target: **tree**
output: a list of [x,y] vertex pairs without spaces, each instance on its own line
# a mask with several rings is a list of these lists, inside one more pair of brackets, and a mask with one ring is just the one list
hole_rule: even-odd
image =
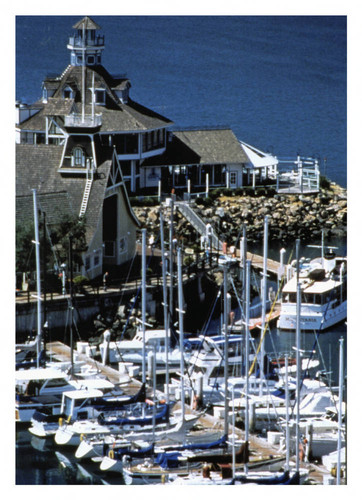
[[[45,251],[46,264],[46,268],[55,270],[57,265],[68,261],[69,253],[69,238],[71,234],[73,238],[73,253],[74,263],[82,266],[82,261],[81,254],[87,249],[86,240],[86,223],[85,218],[80,219],[76,216],[64,215],[60,222],[47,227],[46,247],[44,248],[42,235],[40,236],[41,244],[41,254],[43,259]],[[36,266],[35,262],[34,239],[34,223],[29,221],[27,222],[17,222],[16,227],[16,272],[29,273],[35,270]],[[39,224],[39,235],[43,234],[44,221],[40,217]]]
[[19,221],[16,225],[16,272],[30,272],[35,270],[35,260],[34,245],[32,242],[34,239],[34,224],[30,222],[26,223],[19,223]]
[[51,227],[51,238],[54,250],[55,248],[58,263],[63,263],[69,260],[69,239],[72,235],[73,251],[73,259],[75,264],[82,265],[83,263],[81,255],[87,249],[86,238],[86,221],[84,217],[80,219],[76,216],[73,217],[68,215],[64,215],[59,223]]

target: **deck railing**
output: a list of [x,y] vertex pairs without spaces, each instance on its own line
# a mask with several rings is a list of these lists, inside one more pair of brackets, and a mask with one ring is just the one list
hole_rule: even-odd
[[73,114],[65,116],[65,127],[80,127],[93,128],[101,126],[102,122],[102,114],[97,114],[93,115],[85,114],[87,115],[77,114],[73,113]]

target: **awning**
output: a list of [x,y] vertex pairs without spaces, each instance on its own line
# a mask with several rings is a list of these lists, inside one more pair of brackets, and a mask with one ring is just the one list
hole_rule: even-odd
[[278,161],[277,157],[267,153],[265,153],[252,146],[240,141],[240,143],[244,151],[253,167],[267,167],[274,166],[278,165]]

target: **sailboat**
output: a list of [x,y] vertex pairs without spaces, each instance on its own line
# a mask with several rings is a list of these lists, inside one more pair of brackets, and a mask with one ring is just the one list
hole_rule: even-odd
[[45,438],[54,436],[59,427],[60,422],[73,422],[78,419],[93,418],[97,417],[102,414],[114,412],[130,405],[145,401],[146,391],[143,384],[135,395],[125,395],[122,389],[105,379],[88,379],[80,384],[74,381],[74,390],[68,391],[64,391],[61,396],[61,405],[59,413],[53,413],[51,408],[45,406],[34,412],[31,418],[31,425],[28,430],[32,434],[39,437]]

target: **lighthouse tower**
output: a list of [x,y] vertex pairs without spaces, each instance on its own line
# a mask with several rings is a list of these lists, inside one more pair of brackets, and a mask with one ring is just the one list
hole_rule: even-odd
[[96,66],[101,64],[101,55],[104,48],[104,35],[97,35],[95,31],[101,29],[90,17],[86,16],[72,27],[78,32],[70,37],[67,47],[71,51],[70,62],[71,66]]

